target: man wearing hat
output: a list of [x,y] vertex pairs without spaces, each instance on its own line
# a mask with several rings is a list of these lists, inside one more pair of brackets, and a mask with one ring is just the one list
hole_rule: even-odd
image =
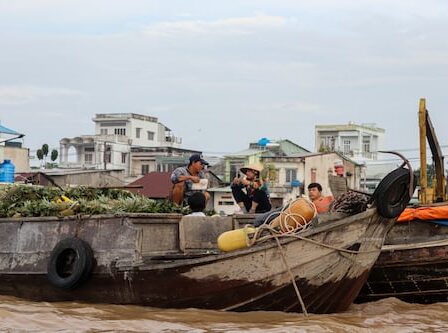
[[[190,197],[194,192],[199,191],[194,189],[194,183],[199,183],[202,179],[206,179],[204,169],[204,167],[209,164],[202,158],[200,154],[194,154],[190,156],[188,166],[180,167],[174,170],[171,175],[171,180],[173,184],[172,197],[172,201],[180,205]],[[207,201],[210,196],[207,192],[204,192]]]
[[269,211],[271,207],[270,201],[267,192],[263,187],[262,181],[260,179],[260,174],[263,168],[261,165],[255,164],[250,164],[240,169],[240,171],[246,176],[241,178],[235,177],[231,186],[233,196],[238,205],[240,206],[241,210],[250,213],[263,213]]

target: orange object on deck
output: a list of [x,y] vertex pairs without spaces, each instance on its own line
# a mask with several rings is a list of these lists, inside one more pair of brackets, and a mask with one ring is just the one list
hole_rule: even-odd
[[407,208],[402,212],[397,221],[398,222],[406,222],[414,220],[448,220],[448,205],[442,205],[440,206],[429,206],[413,208]]

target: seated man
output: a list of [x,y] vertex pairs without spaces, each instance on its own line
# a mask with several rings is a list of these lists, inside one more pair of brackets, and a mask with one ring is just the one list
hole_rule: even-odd
[[270,210],[271,206],[267,190],[263,183],[259,178],[262,167],[258,165],[249,165],[242,168],[240,170],[246,177],[235,177],[231,186],[233,197],[243,212],[244,211],[250,213],[263,213]]
[[[201,179],[205,179],[205,175],[204,166],[209,164],[204,160],[202,158],[200,154],[193,154],[189,159],[189,164],[186,166],[177,168],[172,172],[171,176],[171,180],[173,184],[172,197],[173,202],[179,205],[187,202],[189,196],[198,191],[193,189],[193,183],[199,183]],[[206,200],[208,200],[210,196],[207,192],[204,193]]]
[[318,183],[310,183],[308,186],[308,193],[309,199],[313,202],[316,207],[317,211],[317,213],[325,213],[329,211],[330,205],[333,201],[334,200],[333,196],[323,196],[322,193],[322,186]]
[[206,206],[206,198],[203,192],[195,192],[190,196],[188,198],[188,204],[192,212],[191,214],[187,215],[188,216],[206,216],[203,212]]

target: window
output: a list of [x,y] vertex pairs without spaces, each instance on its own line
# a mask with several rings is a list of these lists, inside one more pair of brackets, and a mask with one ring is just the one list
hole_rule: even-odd
[[334,151],[335,149],[335,140],[334,136],[322,136],[321,139],[321,143],[320,150],[321,152]]
[[121,160],[122,164],[126,164],[126,156],[127,154],[126,153],[122,153],[121,156]]
[[297,179],[297,170],[295,169],[286,169],[286,178],[285,182],[287,183],[291,183],[293,181]]
[[124,128],[115,128],[114,130],[114,134],[119,135],[126,136],[126,129]]
[[235,204],[234,201],[218,201],[218,205],[223,206],[233,206]]
[[109,163],[111,163],[112,158],[111,157],[112,153],[111,148],[112,147],[108,146],[107,145],[106,150],[104,153],[104,162]]
[[140,138],[141,134],[141,130],[143,129],[140,128],[136,128],[136,138]]
[[316,182],[317,175],[317,171],[316,168],[311,168],[310,172],[311,172],[310,176],[311,182]]
[[86,164],[92,164],[93,160],[93,154],[91,153],[86,153],[84,159]]
[[147,131],[147,134],[148,140],[153,141],[154,139],[154,134],[156,133],[149,131]]
[[351,144],[350,140],[344,140],[343,143],[343,153],[346,155],[350,155],[351,150],[350,148],[350,144]]
[[108,129],[104,128],[101,128],[100,130],[100,134],[103,135],[107,135],[108,133]]
[[141,171],[142,175],[148,174],[149,172],[149,165],[145,164],[144,163],[141,167]]
[[368,152],[366,153],[370,152],[370,137],[363,137],[363,152]]

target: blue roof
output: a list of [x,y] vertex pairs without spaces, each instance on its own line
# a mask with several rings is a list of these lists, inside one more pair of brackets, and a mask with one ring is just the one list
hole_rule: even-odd
[[13,130],[8,128],[1,125],[0,126],[0,133],[8,134],[13,135],[21,135],[21,133],[19,133]]

